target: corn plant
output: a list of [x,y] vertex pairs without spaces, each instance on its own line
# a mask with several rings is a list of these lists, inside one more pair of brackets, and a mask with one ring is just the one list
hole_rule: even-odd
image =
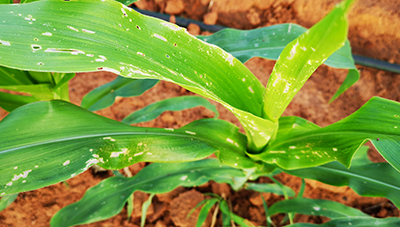
[[[345,119],[323,128],[299,117],[282,117],[283,111],[314,71],[323,63],[336,67],[349,68],[349,74],[333,99],[342,93],[358,79],[358,73],[349,54],[350,46],[346,40],[348,27],[346,16],[354,0],[347,0],[339,4],[325,18],[308,30],[291,24],[253,31],[223,31],[210,37],[194,37],[178,26],[139,14],[121,3],[110,0],[95,1],[89,0],[45,0],[19,5],[0,5],[0,62],[6,82],[0,81],[0,88],[28,93],[32,96],[24,96],[0,92],[1,107],[12,112],[0,122],[0,196],[41,188],[76,176],[95,164],[107,169],[120,169],[138,162],[154,162],[132,178],[117,176],[109,178],[87,191],[82,200],[64,208],[50,221],[53,226],[67,226],[103,220],[119,213],[132,193],[137,190],[153,193],[162,193],[179,186],[195,186],[210,180],[229,183],[236,189],[242,187],[247,180],[271,174],[275,170],[339,186],[347,185],[361,195],[386,197],[396,205],[400,205],[399,175],[400,161],[399,103],[377,97],[372,98],[360,109]],[[216,119],[204,119],[193,122],[179,129],[135,127],[128,125],[146,119],[151,119],[167,108],[161,103],[126,118],[122,123],[99,116],[85,109],[97,110],[111,105],[116,96],[128,96],[139,95],[155,84],[157,79],[175,83],[195,93],[218,102],[231,111],[239,120],[245,132],[240,134],[238,127],[228,122]],[[68,102],[67,83],[77,72],[106,71],[124,76],[89,94],[82,103],[83,108]],[[279,56],[266,87],[241,63],[255,56],[275,58]],[[358,162],[352,159],[356,152],[366,141],[370,141],[388,163],[370,163],[365,158]],[[335,223],[364,223],[373,221],[378,224],[399,223],[397,219],[376,220],[359,214],[334,219]],[[275,35],[283,32],[290,36],[284,45],[275,40],[283,40]],[[276,212],[299,212],[292,210],[275,208]],[[272,39],[280,48],[268,48]],[[214,153],[218,158],[201,160]],[[300,203],[311,204],[306,201],[295,200]],[[175,110],[187,107],[170,107]],[[198,105],[207,105],[201,100]],[[231,45],[237,41],[241,45]]]

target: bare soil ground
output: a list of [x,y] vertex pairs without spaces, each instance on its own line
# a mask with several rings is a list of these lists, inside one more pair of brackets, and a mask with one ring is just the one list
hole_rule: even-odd
[[[290,22],[310,27],[325,15],[339,0],[253,0],[249,1],[233,0],[142,0],[136,3],[139,8],[161,12],[203,21],[209,24],[218,24],[241,29],[248,29]],[[331,124],[351,114],[373,96],[380,96],[400,102],[400,75],[365,67],[358,67],[361,72],[361,79],[345,93],[329,105],[328,101],[345,78],[346,71],[321,66],[297,95],[284,114],[300,116],[322,126]],[[354,53],[400,64],[400,3],[396,0],[363,0],[356,3],[349,17],[350,21],[349,39]],[[259,193],[243,190],[235,192],[228,185],[211,182],[199,187],[191,188],[178,188],[169,193],[156,195],[148,212],[146,226],[195,226],[196,218],[185,219],[188,211],[204,198],[203,192],[212,192],[227,197],[234,212],[258,225],[265,226],[265,215]],[[61,183],[30,192],[21,193],[12,205],[0,213],[0,226],[49,226],[50,218],[63,207],[79,200],[88,188],[95,185],[112,174],[108,172],[97,174],[90,170],[67,181],[68,186]],[[359,196],[347,187],[333,187],[307,179],[304,197],[334,200],[359,209],[376,217],[400,216],[399,210],[388,200],[381,198],[369,198]],[[192,93],[176,85],[166,82],[161,82],[142,96],[134,98],[118,99],[113,106],[97,113],[116,120],[121,120],[130,113],[158,100]],[[201,107],[179,112],[167,112],[157,119],[139,126],[178,128],[194,120],[213,116],[212,112]],[[79,106],[83,96],[91,90],[114,79],[115,75],[108,73],[81,73],[70,82],[71,101]],[[126,209],[111,219],[83,226],[139,226],[141,204],[149,197],[144,193],[135,191],[135,207],[133,217],[127,221]],[[245,64],[265,85],[275,61],[256,58]],[[299,178],[280,173],[276,179],[298,192],[301,182]],[[296,215],[295,221],[304,222],[321,223],[329,219],[314,216]],[[233,115],[219,105],[220,118],[238,124]],[[262,193],[269,205],[283,198],[272,194]],[[369,152],[372,161],[384,161],[372,147]],[[145,164],[139,163],[129,167],[133,174],[137,173]],[[194,34],[199,34],[198,28],[192,24],[189,31]],[[257,182],[269,182],[267,178],[260,178]],[[4,117],[7,113],[0,109],[0,117]],[[283,216],[275,216],[272,220],[279,221]]]

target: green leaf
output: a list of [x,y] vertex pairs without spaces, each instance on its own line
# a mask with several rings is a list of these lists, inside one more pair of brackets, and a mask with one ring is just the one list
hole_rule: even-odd
[[389,199],[398,207],[400,207],[400,174],[387,163],[374,163],[363,165],[353,166],[348,169],[338,162],[333,162],[321,166],[296,170],[291,171],[285,170],[289,174],[304,178],[316,180],[330,185],[339,186],[348,186],[361,196],[378,197],[384,197]]
[[[34,71],[30,71],[28,72],[35,82],[37,84],[50,84],[54,86],[55,85],[55,81],[54,80],[51,72],[42,72]],[[1,49],[1,45],[0,47]]]
[[13,1],[11,0],[0,0],[0,4],[13,4]]
[[70,102],[69,101],[69,89],[68,82],[75,77],[76,74],[74,73],[52,73],[53,79],[55,83],[55,86],[53,87],[53,91],[55,98],[53,99],[59,99]]
[[6,208],[14,202],[18,195],[18,193],[16,194],[6,195],[0,198],[0,211],[4,210]]
[[202,207],[199,213],[197,222],[196,223],[196,227],[201,227],[202,225],[205,221],[209,212],[214,205],[219,201],[219,199],[213,198],[208,200],[207,200]]
[[66,84],[72,79],[74,78],[76,74],[74,73],[54,73],[54,78],[57,74],[56,86],[53,88],[54,90],[58,89]]
[[295,199],[284,200],[273,204],[269,209],[269,215],[273,215],[279,213],[297,213],[309,215],[325,216],[331,218],[331,219],[343,217],[360,217],[364,216],[368,217],[368,215],[356,209],[349,207],[337,202],[326,200],[317,199],[299,198],[293,198]]
[[51,219],[51,226],[67,226],[93,222],[106,219],[119,213],[123,208],[126,201],[130,194],[137,190],[149,193],[163,193],[168,192],[179,186],[190,187],[203,184],[212,179],[218,182],[233,183],[232,178],[235,176],[240,176],[244,173],[240,170],[222,165],[215,159],[207,159],[194,162],[166,164],[156,163],[147,166],[132,178],[116,177],[107,178],[97,185],[89,189],[81,200],[62,209]]
[[52,86],[49,84],[34,84],[32,85],[18,85],[4,86],[0,86],[0,88],[7,90],[13,91],[24,92],[32,95],[37,101],[44,100],[49,100],[53,99]]
[[369,147],[367,146],[361,146],[354,155],[351,162],[351,166],[356,166],[370,164],[373,162],[368,158],[368,151]]
[[228,205],[225,200],[222,200],[220,203],[220,210],[232,220],[236,223],[243,227],[255,227],[251,222],[235,214],[231,211],[230,210]]
[[106,108],[113,104],[117,96],[123,97],[127,97],[138,96],[142,94],[146,91],[154,86],[158,81],[158,80],[147,79],[143,80],[135,80],[135,79],[120,77],[119,75],[115,80],[111,82],[101,86],[93,90],[83,97],[82,101],[81,106],[91,111],[94,111]]
[[0,81],[0,85],[28,85],[33,84],[31,80],[30,79],[29,73],[19,70],[9,68],[0,66],[0,76],[1,80]]
[[134,209],[134,194],[132,194],[128,197],[127,202],[127,220],[129,221],[132,215],[132,213]]
[[125,5],[128,6],[137,1],[139,0],[118,0],[116,1],[120,2]]
[[347,12],[354,0],[347,0],[337,5],[334,10],[323,19],[306,32],[286,46],[276,63],[269,80],[265,92],[263,111],[263,117],[271,120],[276,123],[290,102],[314,71],[331,55],[337,50],[344,45],[347,36],[348,28],[348,23],[346,18]]
[[26,104],[38,101],[38,100],[31,96],[15,95],[3,92],[0,92],[0,107],[9,112],[10,112],[17,108]]
[[400,113],[400,103],[393,101],[377,97],[373,97],[362,107],[354,113],[346,118],[324,128],[320,128],[314,124],[296,117],[284,117],[280,119],[280,126],[276,140],[270,143],[263,153],[258,155],[250,154],[253,158],[260,159],[268,163],[275,163],[279,166],[285,169],[292,169],[316,166],[336,160],[349,167],[353,156],[357,149],[369,139],[381,155],[395,168],[399,171],[400,167],[399,150],[400,152],[400,119],[398,114]]
[[27,93],[32,95],[38,101],[42,100],[61,99],[68,101],[69,100],[68,87],[67,82],[76,75],[73,73],[56,73],[28,72],[23,71],[4,67],[0,67],[0,88],[14,91]]
[[207,108],[215,113],[215,118],[219,117],[218,116],[218,112],[215,106],[208,101],[208,100],[201,97],[195,96],[179,96],[181,97],[176,97],[162,100],[151,104],[129,115],[122,120],[122,122],[129,125],[131,124],[135,124],[152,120],[156,118],[164,112],[167,111],[178,111],[195,107],[199,106],[203,106]]
[[240,61],[243,63],[254,57],[260,57],[273,60],[277,60],[285,46],[298,37],[303,33],[307,31],[307,29],[299,25],[286,23],[288,24],[281,24],[249,30],[240,30],[228,28],[219,31],[209,36],[196,36],[200,39],[204,41],[218,46],[230,53]]
[[[56,100],[55,101],[39,102],[26,105],[13,111],[0,122],[0,158],[0,171],[3,175],[0,179],[0,195],[9,194],[36,189],[68,179],[86,170],[93,164],[97,164],[106,169],[120,169],[138,162],[178,162],[198,160],[206,157],[215,152],[231,154],[241,154],[245,156],[246,141],[244,135],[238,132],[238,128],[232,124],[221,120],[213,119],[207,119],[196,121],[179,129],[148,128],[134,127],[100,116],[67,102]],[[225,140],[229,138],[236,143]]]
[[[269,184],[251,183],[247,183],[246,182],[245,187],[247,190],[253,190],[258,192],[267,193],[273,193],[279,195],[284,195],[284,194],[281,187],[279,185],[275,184]],[[293,197],[295,196],[295,193],[290,187],[284,186],[288,196]]]
[[268,207],[266,202],[263,196],[261,194],[260,196],[262,200],[263,206],[265,212],[267,227],[270,227],[270,223],[272,223],[272,221],[268,212]]
[[[201,201],[197,204],[197,205],[190,210],[186,217],[187,218],[189,218],[197,208],[204,204],[209,200],[205,199]],[[204,195],[208,194],[209,193],[204,193]]]
[[231,226],[232,222],[231,221],[230,215],[228,214],[223,213],[221,214],[222,220],[222,226]]
[[332,102],[343,93],[351,86],[356,83],[359,79],[360,78],[360,74],[358,70],[356,69],[349,69],[348,73],[345,80],[344,81],[336,92],[332,97],[329,102],[330,103]]
[[153,196],[154,198],[155,193],[151,193],[148,199],[148,200],[145,201],[142,205],[141,223],[140,227],[144,227],[145,224],[147,211],[152,202]]
[[141,79],[160,79],[175,83],[193,92],[216,101],[222,104],[238,117],[246,132],[250,150],[259,150],[266,145],[276,129],[277,124],[260,117],[262,108],[264,88],[255,76],[241,63],[230,54],[215,46],[206,43],[190,35],[182,28],[170,23],[142,15],[125,6],[118,2],[108,0],[97,2],[90,0],[67,1],[49,0],[44,0],[22,5],[3,5],[0,10],[4,22],[0,24],[2,45],[0,45],[0,65],[26,70],[53,72],[72,72],[109,71],[125,77]]
[[305,189],[306,183],[304,179],[305,178],[300,179],[302,180],[302,184],[301,185],[298,193],[297,196],[299,198],[303,197],[303,196]]
[[395,226],[399,226],[400,224],[400,218],[388,218],[380,219],[369,217],[349,217],[345,218],[338,218],[322,224],[298,223],[287,226],[290,227],[330,227],[345,226],[360,227],[377,226],[390,227]]
[[[228,28],[217,32],[209,36],[197,36],[199,39],[218,46],[230,53],[240,61],[243,63],[254,57],[259,57],[274,60],[278,59],[285,46],[297,38],[302,34],[308,30],[300,25],[287,23],[249,30],[240,30]],[[332,54],[324,63],[325,64],[336,68],[355,69],[354,62],[351,53],[350,43],[346,41],[344,46]]]
[[39,0],[21,0],[21,4],[28,3],[36,1],[41,1]]

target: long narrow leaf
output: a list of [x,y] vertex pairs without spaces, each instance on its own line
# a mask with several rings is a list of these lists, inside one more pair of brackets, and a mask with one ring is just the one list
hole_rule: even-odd
[[269,144],[265,151],[259,155],[252,155],[252,157],[257,158],[269,163],[275,163],[285,169],[292,169],[316,166],[336,160],[342,163],[346,166],[350,166],[352,157],[359,147],[369,139],[381,155],[395,168],[400,172],[400,159],[398,158],[400,153],[400,103],[378,97],[374,97],[362,107],[350,116],[327,127],[321,128],[307,121],[292,117],[285,117],[281,119],[280,129],[276,140]]
[[134,209],[134,194],[132,194],[128,197],[127,202],[127,220],[130,220],[131,217]]
[[357,166],[353,166],[348,169],[339,163],[337,162],[333,162],[321,166],[291,171],[286,170],[287,173],[300,177],[316,180],[328,184],[336,186],[348,186],[360,195],[364,196],[379,197],[385,197],[392,201],[397,207],[400,207],[400,174],[387,163],[374,163]]
[[165,111],[178,111],[195,107],[199,106],[203,106],[207,108],[215,113],[215,117],[218,117],[218,112],[215,106],[208,101],[208,100],[201,97],[195,96],[182,96],[174,98],[166,99],[161,101],[153,103],[129,115],[121,121],[127,125],[135,124],[152,120],[156,118],[160,115]]
[[55,90],[58,89],[69,82],[72,79],[77,75],[74,73],[61,73],[60,76],[60,80],[56,81],[56,85],[53,89]]
[[139,0],[116,0],[127,6],[130,5],[135,2]]
[[304,197],[303,196],[305,189],[306,183],[304,178],[301,179],[302,181],[299,191],[297,195],[297,199],[298,198]]
[[349,217],[345,218],[340,218],[332,220],[323,224],[298,223],[291,225],[287,226],[290,227],[333,227],[342,226],[361,227],[376,226],[389,227],[400,226],[400,218],[389,218],[379,219],[368,217]]
[[164,193],[170,191],[179,186],[183,186],[188,187],[200,185],[212,179],[218,182],[232,183],[233,176],[240,176],[244,173],[240,170],[225,166],[221,166],[219,162],[215,159],[206,159],[201,161],[186,163],[162,164],[154,163],[146,167],[133,177],[129,178],[121,177],[114,177],[106,179],[97,185],[89,189],[81,200],[66,207],[59,211],[51,220],[51,225],[60,227],[93,222],[109,218],[117,214],[122,210],[125,203],[130,194],[137,190],[149,193]]
[[[251,183],[247,183],[246,182],[245,187],[247,190],[253,190],[258,192],[267,193],[273,193],[278,195],[282,195],[284,194],[281,187],[279,185],[275,184],[269,184]],[[295,192],[290,188],[286,186],[284,186],[285,190],[286,191],[288,196],[293,197],[295,196]]]
[[[227,122],[215,119],[207,119],[196,121],[179,129],[148,128],[134,127],[100,116],[67,102],[56,100],[58,101],[39,102],[26,105],[12,112],[0,122],[0,170],[1,174],[0,183],[0,196],[7,194],[36,189],[68,179],[88,169],[91,165],[96,164],[108,169],[120,169],[138,162],[177,162],[197,160],[204,158],[215,152],[230,156],[237,153],[235,160],[236,165],[241,162],[240,158],[245,157],[246,139],[243,134],[239,133],[237,127]],[[247,157],[244,168],[252,168],[256,165]],[[228,164],[235,165],[228,160]],[[224,164],[224,158],[220,159]]]
[[348,30],[347,13],[351,5],[354,0],[347,0],[338,4],[335,9],[319,22],[306,32],[286,46],[276,63],[266,88],[263,109],[263,116],[275,122],[277,122],[281,115],[295,95],[311,75],[330,55],[343,46],[346,40]]
[[14,2],[11,0],[0,0],[0,4],[11,4]]
[[28,71],[28,72],[35,82],[37,84],[48,84],[55,85],[55,81],[54,80],[51,72],[44,72],[32,71]]
[[[268,59],[277,60],[279,56],[285,47],[287,45],[302,34],[307,31],[307,29],[295,24],[281,24],[250,30],[224,29],[210,36],[199,36],[197,37],[209,43],[214,44],[220,47],[231,54],[243,63],[254,57],[260,57]],[[351,51],[350,43],[346,41],[344,46],[331,55],[324,63],[325,64],[332,67],[349,69],[346,79],[342,84],[331,100],[332,101],[345,91],[359,79],[359,73],[354,63]]]
[[280,201],[274,204],[268,209],[269,215],[273,215],[279,213],[298,213],[302,214],[311,215],[325,216],[331,218],[331,219],[343,217],[368,217],[368,215],[356,209],[349,207],[337,202],[326,200],[315,199],[301,198],[292,199]]
[[4,86],[0,86],[0,88],[7,90],[13,91],[24,92],[30,94],[35,98],[38,100],[51,100],[53,97],[52,88],[50,84],[34,84],[32,85],[18,85]]
[[153,196],[154,198],[155,193],[151,193],[148,199],[148,200],[145,201],[142,206],[141,223],[140,227],[144,227],[146,219],[147,211],[152,202]]
[[219,200],[215,198],[214,198],[207,200],[202,207],[199,213],[197,222],[196,223],[196,227],[201,227],[202,225],[205,221],[207,217],[207,216],[211,209]]
[[369,147],[367,146],[361,146],[354,155],[351,162],[351,166],[356,166],[370,164],[373,162],[368,158],[368,151]]
[[[353,68],[355,69],[349,69],[348,73],[345,80],[343,82],[339,88],[336,92],[332,97],[329,102],[332,102],[354,84],[359,80],[360,76],[360,74],[357,68]],[[353,62],[355,61],[352,58]]]
[[236,223],[243,227],[255,227],[251,222],[235,214],[231,211],[230,210],[228,205],[226,201],[224,200],[223,199],[220,203],[220,208],[221,212],[222,212],[227,216],[229,216],[231,220],[232,220]]
[[109,0],[101,1],[84,0],[72,1],[45,0],[21,5],[1,5],[0,10],[4,23],[0,23],[0,39],[3,43],[0,47],[0,65],[27,70],[54,72],[70,72],[109,71],[125,77],[144,79],[159,79],[173,82],[185,88],[222,104],[237,116],[247,133],[250,150],[259,150],[264,147],[273,134],[277,127],[275,123],[261,118],[264,88],[254,75],[241,63],[235,58],[220,48],[206,43],[190,35],[183,29],[170,23],[142,15],[116,1]]
[[[199,39],[218,46],[231,54],[243,63],[254,57],[260,57],[273,60],[277,60],[285,47],[291,42],[308,30],[300,25],[287,23],[285,24],[274,25],[250,30],[224,29],[209,36],[197,36]],[[355,68],[354,63],[350,60],[352,59],[350,43],[347,40],[344,46],[332,54],[324,63],[325,64],[332,67],[350,69]]]
[[9,112],[10,112],[17,108],[26,104],[38,101],[37,99],[31,96],[15,95],[3,92],[0,92],[0,107]]
[[0,85],[28,85],[33,84],[32,81],[31,81],[28,73],[23,71],[9,68],[0,66]]
[[150,79],[138,80],[127,78],[122,77],[118,77],[113,81],[101,86],[93,90],[83,97],[82,101],[81,106],[91,111],[94,111],[106,108],[113,104],[117,96],[124,97],[129,97],[138,96],[142,94],[146,91],[154,86],[158,81]]
[[263,206],[265,212],[266,218],[267,227],[268,227],[272,226],[269,224],[272,223],[268,210],[268,207],[266,202],[263,196],[261,195],[260,195],[262,200]]
[[18,193],[16,194],[6,195],[0,198],[0,211],[4,210],[6,208],[14,202],[18,195]]

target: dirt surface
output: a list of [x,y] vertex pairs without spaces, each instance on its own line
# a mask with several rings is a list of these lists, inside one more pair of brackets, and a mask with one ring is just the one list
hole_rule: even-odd
[[[161,12],[203,21],[209,24],[218,24],[241,29],[248,29],[289,22],[309,27],[319,20],[339,1],[335,0],[253,0],[249,1],[233,0],[142,0],[136,3],[139,8]],[[365,67],[358,67],[361,72],[361,79],[333,103],[327,103],[345,77],[347,71],[321,66],[296,96],[284,114],[300,116],[322,126],[326,126],[339,120],[354,112],[373,96],[380,96],[400,102],[400,75]],[[349,16],[350,20],[349,38],[354,53],[400,64],[400,3],[396,0],[363,0],[357,2]],[[190,209],[205,197],[202,193],[210,192],[226,196],[233,212],[251,221],[257,225],[266,225],[260,194],[252,191],[242,190],[235,192],[226,185],[211,182],[195,188],[178,188],[171,192],[155,196],[147,214],[146,226],[195,226],[195,218],[185,218]],[[61,183],[30,192],[21,193],[12,205],[0,213],[0,226],[49,226],[50,219],[59,209],[79,200],[86,190],[112,174],[108,172],[98,173],[89,170],[69,180],[65,184]],[[308,179],[304,196],[308,198],[316,198],[333,200],[359,209],[376,217],[400,216],[399,210],[387,199],[361,197],[346,187],[332,187]],[[111,107],[97,113],[116,120],[121,120],[130,113],[158,100],[192,93],[171,83],[161,82],[141,97],[118,99]],[[178,128],[194,120],[213,116],[212,112],[201,107],[178,112],[167,112],[157,119],[139,126]],[[83,96],[91,90],[114,79],[115,75],[108,73],[81,73],[70,82],[71,101],[79,106]],[[149,197],[145,193],[135,192],[134,215],[128,220],[125,208],[119,215],[107,220],[83,226],[140,226],[140,205]],[[275,61],[255,58],[245,64],[265,85]],[[302,179],[281,173],[276,179],[298,192]],[[295,221],[304,222],[321,223],[329,219],[314,216],[296,215]],[[227,110],[217,104],[221,119],[238,124],[238,120]],[[269,206],[283,197],[267,193],[262,193]],[[138,163],[129,168],[134,175],[144,167],[144,163]],[[373,161],[384,161],[376,151],[370,149],[370,156]],[[192,25],[189,31],[198,34],[199,29]],[[284,216],[272,217],[277,224]],[[272,182],[266,178],[260,178],[257,182]],[[4,117],[7,113],[0,109],[0,117]],[[208,226],[211,220],[210,214],[204,226]],[[220,218],[215,226],[221,226]]]

